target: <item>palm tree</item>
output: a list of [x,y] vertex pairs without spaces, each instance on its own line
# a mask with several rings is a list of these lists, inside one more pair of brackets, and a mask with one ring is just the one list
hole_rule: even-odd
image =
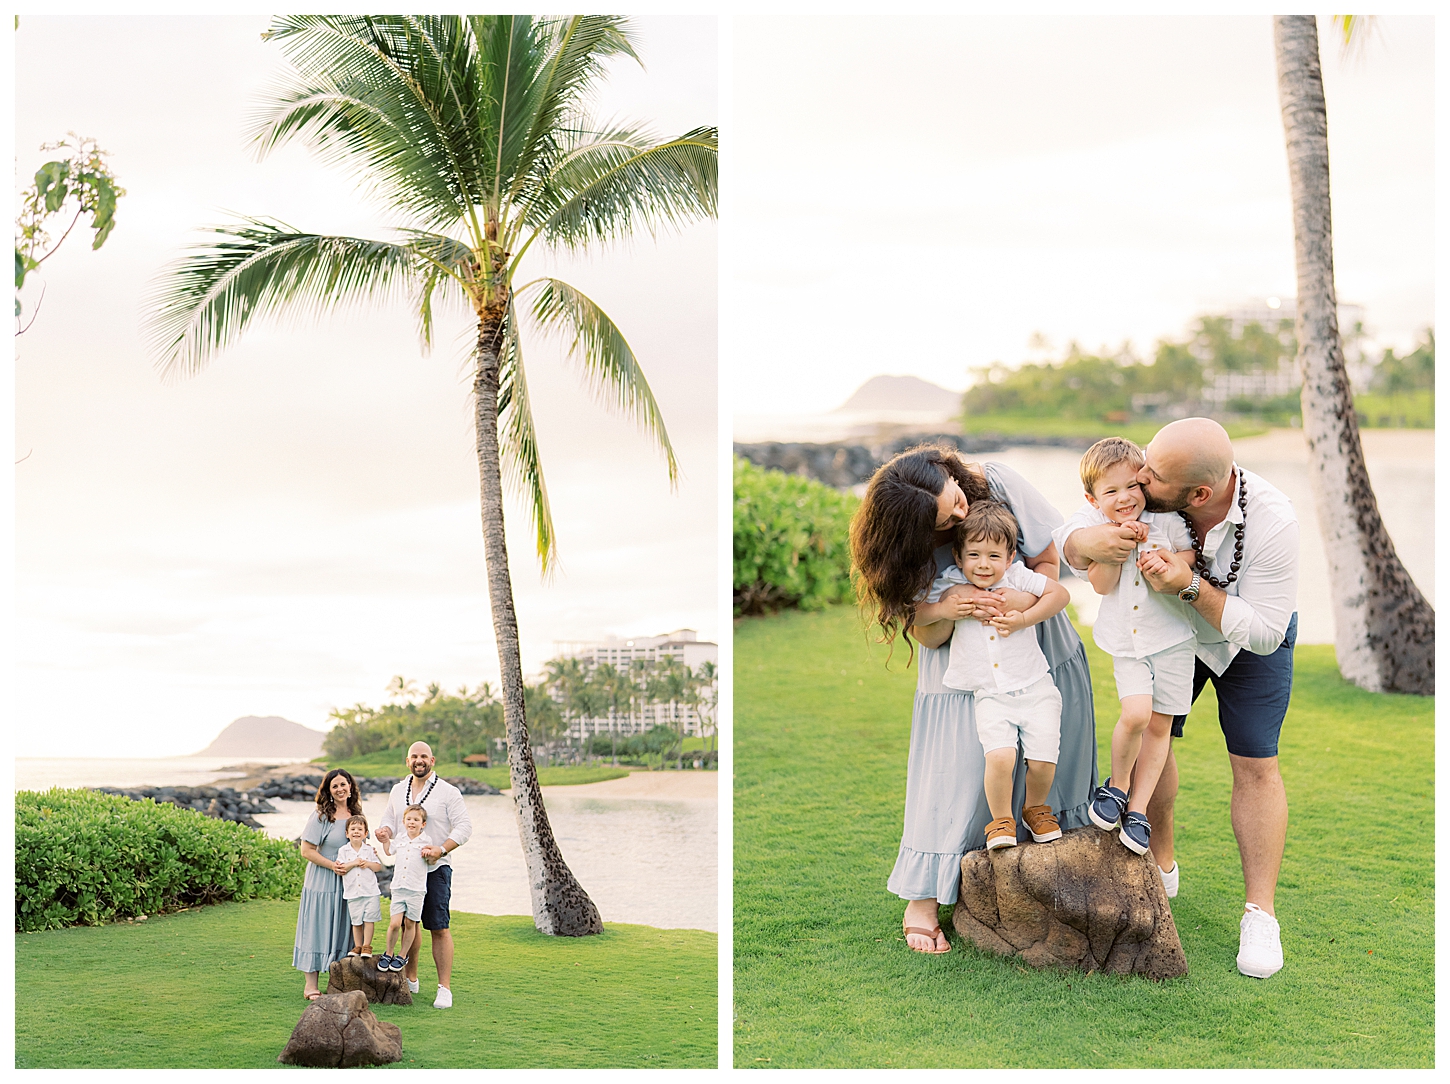
[[212,230],[213,238],[171,270],[160,286],[151,326],[163,373],[194,373],[262,316],[288,311],[315,311],[410,294],[425,348],[432,342],[437,301],[461,302],[474,317],[473,388],[484,544],[508,742],[512,794],[528,871],[534,922],[545,933],[579,935],[602,930],[596,908],[566,866],[552,834],[532,760],[503,516],[503,474],[529,504],[540,565],[547,574],[554,561],[554,533],[529,403],[519,323],[525,305],[539,329],[568,335],[588,381],[611,406],[637,421],[662,450],[672,483],[678,472],[662,417],[639,365],[618,327],[582,291],[551,277],[522,281],[521,266],[532,248],[585,251],[646,229],[681,225],[716,213],[717,136],[709,127],[663,142],[635,126],[595,123],[586,112],[587,99],[610,57],[637,57],[625,20],[614,16],[288,16],[275,19],[265,38],[279,43],[295,67],[257,121],[254,136],[261,154],[297,139],[350,170],[390,203],[401,217],[395,241],[309,234],[272,220],[250,219]]
[[[1275,16],[1274,31],[1282,118],[1285,130],[1292,192],[1298,292],[1295,326],[1303,385],[1301,403],[1311,467],[1310,478],[1325,549],[1335,611],[1337,661],[1343,677],[1368,690],[1432,695],[1434,690],[1434,611],[1405,570],[1382,523],[1366,469],[1338,327],[1332,256],[1327,127],[1316,22],[1314,16]],[[1353,34],[1354,25],[1346,20],[1346,35]]]

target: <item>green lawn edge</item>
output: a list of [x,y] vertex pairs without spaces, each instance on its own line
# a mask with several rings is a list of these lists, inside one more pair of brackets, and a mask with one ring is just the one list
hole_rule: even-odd
[[[1243,885],[1229,819],[1229,770],[1211,688],[1199,701],[1176,748],[1182,780],[1176,838],[1183,881],[1172,909],[1191,969],[1185,978],[1164,982],[1032,969],[959,943],[943,958],[911,955],[900,936],[901,903],[884,888],[900,839],[914,671],[902,645],[894,652],[872,645],[854,609],[743,620],[735,626],[734,927],[735,1064],[740,1067],[1426,1067],[1434,1065],[1433,699],[1365,693],[1341,679],[1327,644],[1297,649],[1295,690],[1280,749],[1291,819],[1277,902],[1287,966],[1269,981],[1244,978],[1234,968]],[[1103,766],[1117,710],[1109,660],[1088,639]]]
[[[580,785],[627,777],[630,773],[629,768],[604,765],[538,766],[537,775],[541,786]],[[315,763],[315,767],[343,768],[355,776],[402,778],[406,773],[403,763],[402,750],[338,761],[324,759]],[[434,768],[444,777],[467,777],[487,783],[501,790],[511,789],[507,764],[482,768],[455,763],[438,762]]]
[[[203,907],[149,921],[16,935],[15,1067],[21,1068],[280,1068],[276,1060],[304,1009],[302,975],[290,967],[297,901],[251,901]],[[607,923],[603,935],[578,938],[544,936],[527,916],[491,916],[454,912],[454,1008],[435,1011],[436,973],[425,945],[414,1006],[370,1006],[378,1018],[401,1026],[403,1058],[394,1068],[471,1068],[714,1067],[717,1062],[717,936],[711,932]]]

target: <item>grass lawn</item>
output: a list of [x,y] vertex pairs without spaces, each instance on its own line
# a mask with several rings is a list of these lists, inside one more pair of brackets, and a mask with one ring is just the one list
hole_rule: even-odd
[[[1287,966],[1268,981],[1245,978],[1234,969],[1243,884],[1229,820],[1230,774],[1210,686],[1175,744],[1181,776],[1176,839],[1183,884],[1172,908],[1190,967],[1187,977],[1162,983],[1076,972],[1040,972],[959,943],[942,958],[911,954],[900,935],[903,904],[884,887],[900,841],[914,672],[900,648],[886,670],[886,649],[869,645],[853,608],[749,619],[735,625],[734,976],[736,1066],[1271,1067],[1433,1066],[1434,1061],[1433,700],[1363,693],[1339,678],[1331,646],[1299,647],[1293,701],[1280,744],[1290,810],[1289,834],[1277,901]],[[1110,661],[1088,641],[1098,714],[1099,765],[1105,765],[1116,708]]]
[[[537,773],[541,786],[584,784],[625,777],[629,774],[628,768],[605,765],[563,765],[550,767],[538,766]],[[316,763],[326,763],[327,768],[342,768],[357,776],[401,777],[406,774],[404,759],[405,750],[400,749],[370,754],[349,760],[333,762],[324,758]],[[466,776],[488,783],[502,790],[511,789],[507,763],[483,768],[440,762],[434,765],[439,774],[446,777]]]
[[1429,388],[1393,394],[1375,393],[1361,393],[1354,396],[1354,406],[1357,413],[1362,416],[1361,428],[1435,428],[1434,391]]
[[[276,1060],[304,1009],[301,974],[290,968],[296,901],[257,901],[207,907],[145,922],[16,935],[16,1067],[280,1068]],[[370,1006],[378,1017],[401,1026],[403,1058],[395,1067],[715,1067],[716,1059],[717,937],[708,932],[608,924],[600,937],[554,938],[537,933],[528,917],[455,914],[454,1008],[442,1012],[431,1007],[437,979],[426,943],[420,968],[421,991],[414,1006]]]
[[[978,414],[961,417],[962,433],[969,435],[998,435],[1006,437],[1027,435],[1038,437],[1075,437],[1093,441],[1109,436],[1121,436],[1145,446],[1165,423],[1161,421],[1135,420],[1124,422],[1107,422],[1100,419],[1053,416],[1026,416],[1006,414]],[[1245,422],[1231,422],[1225,427],[1233,439],[1261,434],[1268,430],[1268,425]]]

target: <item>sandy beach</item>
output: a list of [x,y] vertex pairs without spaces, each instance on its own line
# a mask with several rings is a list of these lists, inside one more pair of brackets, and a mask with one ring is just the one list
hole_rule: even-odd
[[669,800],[718,800],[718,787],[719,773],[715,771],[641,771],[633,771],[628,777],[589,784],[541,787],[546,798],[554,794],[566,794],[582,797]]

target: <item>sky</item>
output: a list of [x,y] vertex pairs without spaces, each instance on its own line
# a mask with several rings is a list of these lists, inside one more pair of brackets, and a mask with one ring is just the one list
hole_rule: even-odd
[[[72,131],[99,139],[125,189],[114,233],[99,252],[78,232],[43,270],[44,297],[34,324],[18,341],[15,368],[17,727],[16,755],[160,756],[196,752],[239,715],[278,715],[323,730],[333,707],[381,702],[393,674],[453,688],[499,678],[485,581],[467,363],[467,313],[449,313],[425,356],[403,302],[299,323],[258,325],[195,378],[162,382],[146,352],[141,326],[149,289],[203,226],[244,214],[271,216],[303,229],[384,237],[394,217],[359,191],[354,178],[291,146],[258,163],[243,140],[247,118],[285,60],[260,38],[266,16],[60,19],[28,14],[16,35],[15,155],[22,183],[48,158],[37,146]],[[559,642],[695,628],[702,639],[717,640],[716,225],[710,221],[577,260],[532,255],[533,273],[555,273],[585,290],[619,323],[641,361],[672,437],[683,479],[672,493],[662,457],[633,425],[606,413],[583,388],[560,343],[528,338],[524,348],[563,568],[542,584],[523,506],[508,506],[508,538],[526,673],[537,672]],[[603,116],[646,120],[663,136],[717,122],[717,28],[713,16],[646,16],[635,21],[645,68],[618,61],[595,108]],[[40,288],[26,285],[27,314],[34,312]]]
[[[807,414],[834,409],[873,374],[913,374],[954,390],[967,387],[971,367],[1060,358],[1073,340],[1090,350],[1128,343],[1144,358],[1162,337],[1183,337],[1196,315],[1295,291],[1290,197],[1269,16],[989,16],[975,13],[914,19],[773,17],[770,34],[735,34],[726,216],[729,402],[735,415]],[[1382,344],[1406,348],[1434,321],[1434,26],[1430,16],[1381,16],[1360,60],[1342,62],[1327,15],[1319,17],[1328,118],[1338,297],[1364,306],[1369,332]]]

